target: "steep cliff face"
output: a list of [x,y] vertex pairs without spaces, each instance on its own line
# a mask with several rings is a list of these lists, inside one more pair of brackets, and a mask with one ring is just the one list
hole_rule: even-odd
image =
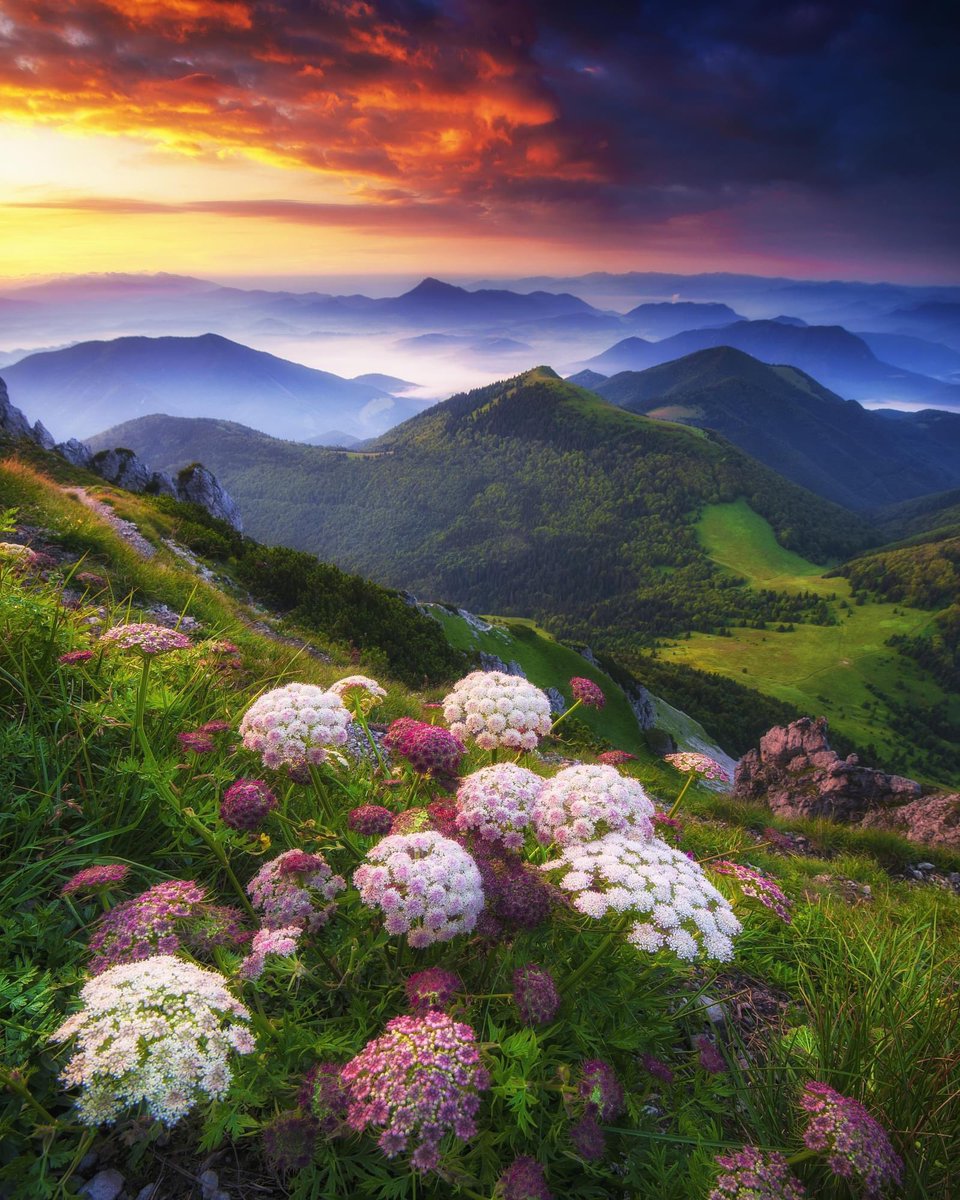
[[201,505],[214,516],[226,521],[238,531],[242,529],[242,521],[238,506],[211,472],[197,462],[180,471],[175,480],[163,472],[153,472],[132,450],[120,447],[93,453],[86,444],[75,439],[58,444],[39,420],[32,426],[21,410],[11,403],[5,382],[0,378],[0,430],[13,439],[30,441],[44,449],[58,454],[73,465],[90,470],[108,482],[130,491],[168,495],[176,499]]

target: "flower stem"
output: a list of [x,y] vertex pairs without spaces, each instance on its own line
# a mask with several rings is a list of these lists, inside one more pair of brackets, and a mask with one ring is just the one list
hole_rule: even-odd
[[365,715],[362,711],[362,707],[359,705],[355,716],[363,731],[370,745],[373,750],[384,778],[389,774],[387,766],[382,754],[381,750],[371,732]]
[[55,1117],[35,1099],[26,1084],[19,1077],[19,1072],[0,1065],[0,1081],[32,1108],[50,1125],[56,1126],[60,1124],[59,1120]]
[[577,699],[571,706],[563,711],[556,719],[551,726],[550,733],[552,735],[559,725],[579,707],[583,704],[583,699]]
[[225,851],[217,839],[205,826],[199,819],[191,808],[184,808],[181,815],[194,831],[198,833],[219,861],[248,914],[257,922],[257,916],[246,893],[232,869]]
[[688,775],[686,780],[678,796],[667,814],[668,818],[672,818],[677,811],[684,796],[695,776],[695,772],[691,771]]
[[595,949],[579,967],[566,979],[558,990],[563,994],[569,992],[572,987],[590,971],[597,961],[605,954],[616,939],[624,930],[634,917],[632,913],[627,913],[614,928],[610,930]]
[[143,664],[137,694],[131,748],[135,747],[138,731],[143,730],[143,723],[148,687],[149,678],[152,659],[150,655],[142,655]]

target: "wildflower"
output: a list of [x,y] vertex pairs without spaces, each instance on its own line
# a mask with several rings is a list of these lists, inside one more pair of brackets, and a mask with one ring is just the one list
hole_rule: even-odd
[[535,869],[522,862],[513,855],[501,855],[485,852],[475,852],[474,856],[480,875],[486,902],[484,913],[502,922],[510,930],[532,930],[548,919],[556,891],[542,879]]
[[384,1035],[368,1043],[362,1052],[344,1066],[341,1073],[348,1092],[348,1125],[359,1132],[370,1126],[383,1128],[377,1143],[389,1158],[405,1151],[413,1140],[417,1142],[410,1161],[417,1171],[432,1171],[439,1163],[439,1142],[448,1131],[464,1142],[474,1135],[481,1092],[489,1087],[489,1075],[481,1064],[472,1028],[432,1010],[422,1016],[399,1016],[388,1022]]
[[329,757],[326,747],[346,744],[351,715],[338,695],[309,684],[292,683],[272,690],[259,697],[245,712],[239,728],[244,747],[259,753],[264,766],[274,770],[284,764],[296,766],[322,763]]
[[624,765],[630,761],[635,761],[637,756],[621,750],[613,750],[603,752],[597,756],[597,762],[602,765],[619,766]]
[[94,652],[89,649],[77,649],[79,650],[69,651],[59,656],[58,663],[62,665],[73,666],[89,661],[94,656]]
[[277,806],[277,799],[273,792],[263,780],[239,779],[228,787],[222,797],[219,812],[222,821],[229,827],[242,832],[251,832],[260,828],[267,817]]
[[115,884],[122,883],[129,874],[130,868],[124,864],[115,863],[95,865],[81,870],[72,876],[60,889],[60,895],[65,897],[80,891],[90,891],[102,888],[108,888]]
[[592,680],[582,677],[572,677],[569,682],[572,694],[575,701],[585,706],[601,709],[605,706],[605,696],[601,688]]
[[204,904],[180,933],[180,939],[184,947],[195,955],[207,956],[215,946],[239,947],[250,940],[253,935],[252,931],[244,927],[245,914],[236,907]]
[[405,992],[412,1011],[419,1014],[434,1009],[446,1010],[457,993],[463,991],[463,984],[458,973],[439,967],[433,967],[414,973],[405,982]]
[[719,874],[733,877],[738,883],[743,894],[758,900],[763,905],[774,912],[784,923],[790,924],[792,920],[791,912],[792,902],[784,893],[774,879],[759,870],[727,860],[721,860],[710,864],[710,869]]
[[575,1151],[580,1157],[587,1161],[597,1161],[603,1157],[606,1147],[605,1137],[594,1116],[585,1115],[569,1129],[569,1135]]
[[198,917],[206,900],[206,892],[194,882],[181,880],[163,882],[113,908],[101,918],[89,945],[91,956],[89,969],[94,976],[116,965],[147,959],[152,955],[174,953],[180,946],[179,923]]
[[497,1181],[495,1188],[495,1196],[500,1200],[555,1200],[548,1188],[543,1168],[539,1162],[527,1155],[517,1157],[510,1166],[503,1171]]
[[482,839],[502,844],[507,850],[518,850],[522,847],[526,830],[531,825],[534,804],[544,784],[542,777],[527,769],[511,763],[490,765],[474,772],[462,781],[457,793],[456,810],[456,826],[461,832],[476,831]]
[[343,678],[330,686],[329,691],[340,697],[352,712],[360,712],[365,716],[387,696],[386,690],[373,679],[360,675],[354,675]]
[[116,965],[85,984],[80,994],[84,1008],[64,1022],[52,1036],[58,1044],[77,1036],[77,1049],[60,1077],[67,1087],[79,1085],[84,1089],[78,1103],[80,1121],[92,1125],[115,1120],[124,1108],[144,1102],[153,1117],[171,1126],[205,1098],[223,1098],[231,1085],[230,1052],[250,1053],[256,1044],[245,1024],[251,1014],[226,989],[226,982],[220,974],[167,955],[158,955],[141,962]]
[[100,638],[101,642],[115,644],[120,650],[133,650],[145,656],[153,656],[172,651],[189,648],[192,644],[189,638],[183,633],[152,623],[134,623],[115,626],[104,631]]
[[710,1074],[724,1074],[727,1069],[727,1063],[715,1044],[711,1039],[704,1035],[700,1035],[694,1039],[694,1046],[699,1052],[699,1065],[701,1069]]
[[408,934],[411,947],[421,947],[471,931],[484,904],[480,874],[471,855],[459,844],[432,831],[406,835],[389,835],[367,852],[367,861],[354,872],[354,880],[364,904],[382,909],[386,931],[392,935]]
[[348,1097],[345,1085],[341,1075],[341,1065],[333,1062],[320,1062],[306,1072],[298,1094],[298,1104],[316,1119],[321,1132],[328,1136],[338,1136],[346,1131],[346,1113]]
[[73,582],[77,582],[89,588],[96,588],[101,589],[106,587],[108,583],[107,579],[103,576],[97,573],[88,571],[81,571],[71,577]]
[[638,781],[621,775],[615,768],[604,765],[577,765],[566,768],[545,782],[533,806],[533,819],[537,838],[544,846],[553,843],[563,846],[586,842],[611,832],[629,832],[631,837],[645,839],[652,838],[654,805]]
[[224,732],[231,728],[230,722],[222,720],[211,720],[200,726],[198,732],[209,734],[214,734]]
[[348,815],[347,822],[349,829],[365,836],[377,836],[386,834],[390,832],[393,824],[394,816],[388,809],[380,805],[370,804],[364,804],[352,810]]
[[679,772],[694,774],[704,779],[729,785],[730,781],[727,770],[718,762],[707,755],[695,752],[679,752],[665,755],[663,760],[669,763]]
[[610,913],[636,914],[637,918],[626,938],[639,949],[654,952],[666,946],[683,959],[692,960],[702,956],[727,962],[733,955],[732,937],[741,930],[740,924],[725,898],[708,880],[699,865],[657,838],[647,842],[613,832],[599,839],[566,848],[559,858],[542,865],[542,871],[558,874],[558,887],[573,895],[573,908],[595,919]]
[[801,1184],[791,1172],[786,1158],[779,1152],[763,1152],[752,1146],[745,1146],[735,1154],[719,1155],[714,1160],[721,1172],[706,1200],[805,1200],[807,1193]]
[[679,837],[683,829],[683,823],[678,818],[669,816],[668,814],[660,810],[656,810],[652,817],[652,822],[655,830],[659,830],[672,833]]
[[383,745],[390,751],[407,759],[418,774],[431,776],[445,785],[457,775],[465,750],[462,740],[443,728],[409,718],[400,718],[390,724]]
[[545,693],[523,678],[496,671],[488,672],[476,671],[461,679],[444,699],[444,717],[454,735],[461,739],[472,737],[480,749],[492,750],[502,746],[514,750],[533,750],[552,728],[550,702]]
[[584,1102],[584,1113],[603,1120],[615,1119],[624,1109],[625,1105],[623,1089],[612,1067],[605,1060],[591,1059],[581,1063],[581,1075],[578,1089],[579,1095]]
[[286,1174],[302,1170],[310,1164],[313,1157],[318,1129],[316,1120],[299,1109],[280,1112],[262,1129],[262,1144],[264,1156],[277,1172]]
[[[254,907],[263,914],[263,924],[268,929],[276,930],[293,926],[313,932],[325,925],[332,914],[334,897],[346,887],[345,879],[338,875],[334,875],[322,855],[305,853],[301,850],[290,850],[265,863],[247,885],[246,889]],[[316,902],[315,892],[327,903],[320,907]]]
[[264,929],[253,936],[251,952],[240,964],[239,973],[243,979],[251,980],[259,978],[264,969],[267,956],[289,957],[296,954],[299,940],[303,933],[303,927],[296,925]]
[[513,974],[513,997],[523,1022],[530,1026],[551,1024],[560,1006],[561,998],[551,974],[545,969],[534,963],[529,963],[516,969]]
[[177,739],[183,748],[197,754],[203,754],[215,751],[216,747],[211,735],[200,730],[177,733]]
[[669,1085],[674,1082],[674,1074],[670,1067],[661,1060],[650,1054],[644,1054],[641,1058],[641,1062],[645,1070],[651,1075],[665,1084]]
[[807,1082],[800,1100],[802,1108],[811,1115],[803,1138],[807,1148],[826,1155],[829,1166],[834,1175],[859,1182],[869,1200],[882,1195],[889,1188],[900,1186],[904,1164],[894,1150],[886,1132],[864,1106],[854,1099],[843,1096],[824,1083]]

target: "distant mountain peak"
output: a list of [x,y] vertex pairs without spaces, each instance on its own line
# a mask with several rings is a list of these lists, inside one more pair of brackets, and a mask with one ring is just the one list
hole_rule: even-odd
[[414,297],[428,299],[432,299],[465,294],[465,289],[432,277],[425,277],[421,282],[401,297],[407,299]]

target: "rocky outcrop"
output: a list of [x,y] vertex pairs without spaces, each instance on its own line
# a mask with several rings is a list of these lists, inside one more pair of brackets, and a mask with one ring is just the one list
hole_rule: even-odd
[[199,463],[193,463],[179,472],[175,481],[177,498],[181,500],[201,505],[214,516],[228,523],[236,530],[242,530],[242,522],[238,507],[213,474]]
[[525,678],[525,672],[518,662],[512,659],[509,663],[502,660],[499,656],[480,650],[479,655],[481,669],[486,672],[494,671]]
[[734,795],[738,798],[763,801],[777,814],[792,817],[827,817],[838,821],[860,822],[867,813],[919,799],[922,789],[917,782],[862,766],[855,755],[843,758],[828,746],[826,719],[802,718],[785,727],[774,727],[761,738],[758,749],[750,750],[737,765],[734,781]]
[[866,814],[861,823],[865,827],[888,830],[912,841],[960,852],[960,793],[928,795],[892,809],[885,809]]
[[632,682],[621,686],[623,690],[640,729],[646,731],[655,729],[657,720],[657,709],[653,698],[647,689],[638,683]]
[[57,444],[54,449],[62,457],[75,466],[83,468],[89,468],[93,456],[92,452],[86,444],[72,437],[66,442]]
[[10,402],[6,386],[2,379],[0,379],[0,430],[13,438],[34,440],[32,427],[24,414]]
[[89,468],[108,482],[132,492],[144,492],[150,481],[151,473],[146,466],[132,450],[119,447],[114,449],[101,451],[93,456],[89,464]]

